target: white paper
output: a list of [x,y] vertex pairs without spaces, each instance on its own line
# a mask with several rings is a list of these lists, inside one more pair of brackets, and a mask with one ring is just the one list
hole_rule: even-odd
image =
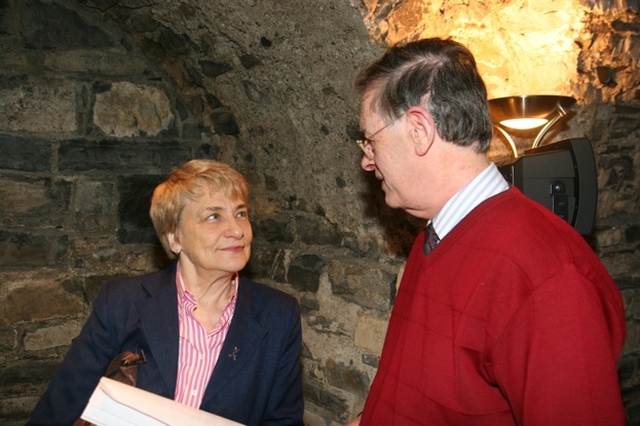
[[189,407],[164,397],[103,377],[94,391],[83,413],[81,418],[98,426],[199,426],[203,425],[212,426],[242,426],[241,424],[207,412]]

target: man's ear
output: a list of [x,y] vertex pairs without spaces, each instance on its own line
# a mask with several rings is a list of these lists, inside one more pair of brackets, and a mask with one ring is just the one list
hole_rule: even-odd
[[436,132],[435,123],[430,113],[421,107],[411,107],[406,113],[409,122],[412,142],[413,142],[415,151],[417,155],[422,156],[426,155],[435,140]]

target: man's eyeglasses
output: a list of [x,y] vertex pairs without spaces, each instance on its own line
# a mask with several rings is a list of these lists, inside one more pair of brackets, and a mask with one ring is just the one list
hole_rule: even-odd
[[373,159],[374,152],[373,139],[377,135],[396,121],[399,117],[386,124],[381,128],[376,131],[367,138],[362,134],[362,138],[358,139],[355,141],[359,148],[363,151],[365,156],[369,159]]
[[367,139],[361,139],[355,141],[359,148],[363,151],[365,156],[369,159],[373,159],[373,146],[371,141]]

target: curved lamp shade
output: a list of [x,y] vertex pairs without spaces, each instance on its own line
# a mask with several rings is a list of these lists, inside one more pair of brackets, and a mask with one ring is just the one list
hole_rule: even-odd
[[505,137],[511,146],[514,156],[518,156],[515,144],[506,129],[531,129],[544,126],[539,132],[532,146],[533,148],[537,147],[548,130],[560,119],[566,115],[568,110],[577,102],[574,97],[550,95],[521,95],[492,99],[488,101],[492,120],[494,125]]

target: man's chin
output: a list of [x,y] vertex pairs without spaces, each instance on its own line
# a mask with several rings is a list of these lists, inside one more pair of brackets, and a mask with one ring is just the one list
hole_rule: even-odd
[[390,207],[393,208],[399,208],[399,204],[397,199],[392,192],[387,189],[383,188],[383,190],[385,194],[385,204]]

